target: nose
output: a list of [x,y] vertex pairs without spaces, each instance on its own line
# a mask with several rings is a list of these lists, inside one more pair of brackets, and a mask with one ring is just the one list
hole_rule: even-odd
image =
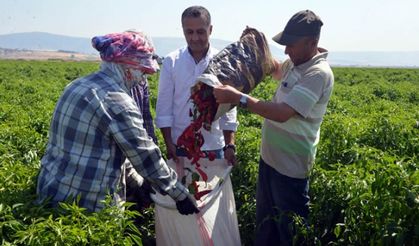
[[195,32],[191,35],[191,39],[194,41],[200,40],[199,39],[199,35]]

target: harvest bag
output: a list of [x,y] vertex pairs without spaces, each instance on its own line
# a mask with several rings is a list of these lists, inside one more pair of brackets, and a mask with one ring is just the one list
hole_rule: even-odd
[[[215,101],[212,94],[212,87],[223,84],[230,85],[240,91],[247,94],[251,92],[265,77],[273,72],[275,68],[272,55],[270,51],[269,46],[264,34],[253,28],[246,27],[239,41],[233,43],[227,46],[216,55],[212,59],[208,66],[201,76],[197,78],[196,83],[191,89],[192,94],[198,90],[203,89],[208,90],[211,92],[203,94],[211,96],[211,101]],[[212,115],[212,121],[217,119],[222,115],[231,109],[235,105],[225,104],[220,104],[216,110],[209,110]],[[203,83],[210,87],[203,87],[202,83]]]
[[[241,245],[236,212],[234,196],[231,181],[229,176],[232,167],[228,165],[225,159],[217,159],[210,161],[205,158],[199,160],[200,167],[208,176],[207,183],[201,180],[197,182],[198,186],[198,192],[207,191],[211,191],[196,201],[201,213],[190,215],[182,215],[177,211],[175,203],[169,196],[164,196],[158,193],[152,195],[155,205],[155,219],[156,241],[157,245],[201,245],[205,246],[218,245]],[[196,169],[196,165],[191,163],[186,157],[179,157],[180,161],[177,165],[172,159],[166,163],[178,173],[178,179],[183,181],[187,187],[191,183]]]

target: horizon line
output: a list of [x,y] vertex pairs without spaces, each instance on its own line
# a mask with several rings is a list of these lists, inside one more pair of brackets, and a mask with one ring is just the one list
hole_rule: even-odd
[[[419,52],[419,48],[418,50],[339,50],[327,49],[329,53],[334,52],[352,52],[350,53],[360,52],[367,53],[365,52],[372,53],[398,53]],[[65,34],[60,34],[43,31],[28,31],[26,32],[2,33],[0,33],[0,36],[19,34],[38,33],[53,35],[58,36],[62,36],[70,38],[82,38],[89,39],[90,37],[73,36]],[[159,38],[167,38],[180,39],[184,39],[184,37],[178,36],[151,36],[152,39]],[[232,43],[236,42],[239,40],[233,41],[224,39],[216,37],[211,37],[210,40],[217,40],[225,42]],[[279,49],[283,49],[285,48],[281,45],[280,45],[269,39],[268,38],[268,43],[275,46]],[[322,45],[319,46],[322,47]]]

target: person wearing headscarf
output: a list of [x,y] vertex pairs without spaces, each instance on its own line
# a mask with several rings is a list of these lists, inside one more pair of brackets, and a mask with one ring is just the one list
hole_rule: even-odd
[[52,118],[46,150],[41,162],[41,166],[37,184],[38,202],[46,201],[54,207],[60,202],[76,200],[80,206],[92,211],[98,211],[105,207],[104,201],[109,194],[114,205],[121,206],[126,200],[126,183],[135,184],[139,187],[143,184],[143,176],[156,190],[173,198],[181,214],[190,214],[198,212],[194,200],[185,187],[178,181],[176,172],[167,166],[158,147],[147,133],[143,125],[143,116],[137,105],[131,96],[130,91],[147,74],[154,74],[159,66],[153,58],[154,48],[148,38],[141,32],[130,31],[94,37],[91,45],[99,51],[102,61],[100,70],[71,82],[64,90],[56,105]]
[[[131,45],[137,45],[137,48],[131,47],[124,51],[126,54],[138,48],[138,59],[142,61],[142,66],[138,68],[144,73],[138,77],[138,81],[134,84],[130,90],[130,93],[140,110],[143,116],[143,125],[149,135],[157,145],[157,138],[154,131],[153,120],[150,110],[149,97],[150,95],[148,85],[147,76],[145,75],[154,73],[160,69],[155,59],[154,48],[150,37],[141,32],[133,30],[128,30],[127,33],[137,34],[137,41]],[[102,37],[95,37],[93,45],[98,49],[102,50],[101,54],[101,58],[106,61],[110,61],[113,59],[117,59],[120,63],[131,64],[133,63],[129,61],[129,57],[121,56],[123,40],[117,40],[122,35],[114,34],[110,34]],[[116,42],[111,43],[112,39]]]

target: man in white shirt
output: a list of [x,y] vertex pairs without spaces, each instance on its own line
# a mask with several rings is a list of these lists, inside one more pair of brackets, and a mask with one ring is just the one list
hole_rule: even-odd
[[[156,109],[156,126],[161,129],[167,149],[168,158],[172,158],[177,162],[179,156],[187,156],[184,150],[176,146],[177,139],[190,124],[192,119],[190,115],[192,104],[189,98],[191,94],[190,88],[195,84],[197,77],[203,73],[212,58],[219,51],[210,46],[209,41],[209,37],[212,31],[211,18],[208,10],[200,6],[193,6],[186,9],[182,15],[182,26],[187,46],[172,52],[164,59],[160,74],[158,94]],[[216,158],[225,158],[230,163],[234,165],[236,161],[234,139],[234,132],[236,131],[238,124],[236,120],[236,109],[234,108],[212,124],[210,132],[203,129],[200,129],[205,141],[201,148],[204,153],[210,151],[216,153]]]

